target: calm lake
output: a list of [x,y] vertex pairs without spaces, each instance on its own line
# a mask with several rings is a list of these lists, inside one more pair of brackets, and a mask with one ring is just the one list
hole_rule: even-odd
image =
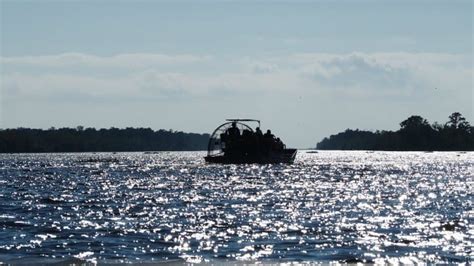
[[472,262],[474,241],[474,153],[446,152],[421,153],[415,152],[320,151],[316,154],[299,151],[294,165],[212,165],[203,163],[204,152],[37,154],[0,154],[0,262],[12,263],[53,262],[166,262],[212,262],[216,263],[265,262],[365,262],[369,263]]

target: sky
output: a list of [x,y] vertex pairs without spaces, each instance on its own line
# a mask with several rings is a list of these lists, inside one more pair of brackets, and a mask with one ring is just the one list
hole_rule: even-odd
[[253,118],[262,120],[262,130],[270,129],[289,146],[300,148],[314,147],[323,138],[349,128],[369,130],[397,130],[401,121],[412,115],[420,115],[432,122],[445,123],[452,112],[459,111],[474,125],[473,64],[473,1],[290,1],[14,1],[0,0],[1,17],[0,30],[0,128],[28,127],[33,128],[66,127],[145,127],[203,133],[210,133],[227,118]]

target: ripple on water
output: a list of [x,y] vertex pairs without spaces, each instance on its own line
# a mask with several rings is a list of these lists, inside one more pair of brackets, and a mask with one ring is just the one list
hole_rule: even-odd
[[118,262],[179,260],[194,263],[217,260],[245,261],[276,260],[295,261],[401,263],[438,262],[471,262],[474,237],[473,216],[474,153],[360,152],[320,152],[315,154],[300,152],[294,165],[210,165],[203,162],[204,153],[199,152],[45,154],[0,155],[0,262],[25,262],[38,260],[62,262],[87,261],[93,263],[103,261]]

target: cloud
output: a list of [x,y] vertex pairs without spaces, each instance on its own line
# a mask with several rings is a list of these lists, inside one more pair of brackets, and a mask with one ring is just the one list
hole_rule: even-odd
[[406,84],[413,80],[410,69],[396,66],[378,61],[374,58],[359,54],[352,54],[347,56],[330,58],[332,59],[316,60],[303,68],[303,73],[309,77],[314,79],[324,86],[331,86],[339,88],[361,87],[377,87],[381,89],[401,88],[406,86]]
[[[57,95],[65,97],[69,94],[73,97],[79,93],[85,97],[79,98],[124,99],[169,99],[199,97],[213,97],[238,95],[255,96],[298,94],[303,95],[328,93],[338,96],[376,97],[390,96],[407,97],[420,96],[436,87],[448,90],[468,90],[473,87],[471,79],[473,71],[469,56],[452,54],[404,53],[373,53],[327,54],[317,53],[295,54],[257,58],[232,58],[232,60],[217,57],[190,55],[138,54],[121,54],[108,57],[71,53],[46,56],[11,57],[1,59],[3,69],[1,85],[5,98],[54,100]],[[78,67],[74,72],[61,67],[74,66]],[[117,71],[116,68],[126,68],[128,71]],[[208,67],[209,71],[203,74],[202,69]],[[50,70],[51,66],[59,70]]]
[[361,53],[339,54],[324,54],[316,53],[296,54],[275,59],[269,62],[278,65],[282,64],[301,73],[305,77],[311,79],[321,88],[344,91],[349,93],[356,90],[365,91],[367,95],[374,94],[379,94],[408,96],[424,90],[431,90],[436,87],[440,87],[444,90],[452,90],[467,89],[472,87],[471,74],[473,70],[471,55],[462,54],[429,53]]
[[209,56],[191,55],[187,54],[179,55],[154,54],[138,53],[129,53],[110,56],[104,56],[104,57],[79,53],[65,53],[61,54],[55,55],[31,56],[11,57],[1,57],[0,62],[3,65],[47,67],[65,67],[69,66],[115,68],[145,68],[160,65],[174,65],[193,64],[207,61],[212,58]]
[[257,74],[266,74],[274,72],[279,70],[277,64],[268,62],[262,61],[249,60],[249,61],[245,63],[245,65],[250,72]]

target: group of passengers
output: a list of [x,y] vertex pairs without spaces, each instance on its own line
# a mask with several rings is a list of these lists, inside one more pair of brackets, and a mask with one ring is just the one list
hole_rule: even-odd
[[221,134],[221,139],[225,144],[225,152],[238,152],[253,153],[268,152],[277,150],[281,150],[285,149],[285,145],[283,143],[280,139],[275,137],[271,132],[271,130],[267,130],[264,135],[258,126],[254,132],[248,129],[243,129],[242,134],[237,126],[236,122],[233,122],[231,127],[227,129],[226,133]]

